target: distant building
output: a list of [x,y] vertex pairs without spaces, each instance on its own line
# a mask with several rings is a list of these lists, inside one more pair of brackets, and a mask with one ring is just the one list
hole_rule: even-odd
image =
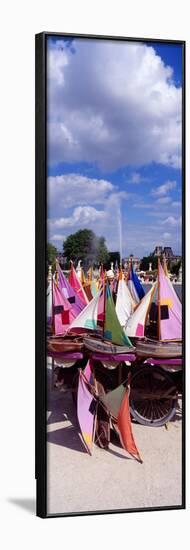
[[140,266],[140,259],[132,254],[129,256],[124,258],[122,262],[124,266],[124,269],[128,270],[128,269],[130,265],[132,260],[132,263],[135,270],[139,270]]
[[161,246],[156,246],[153,253],[152,252],[152,256],[156,257],[161,256],[166,259],[167,264],[169,261],[170,266],[177,264],[181,259],[181,256],[177,255],[174,254],[172,248],[168,246],[163,247]]
[[164,247],[163,252],[163,254],[166,259],[170,259],[174,258],[174,255],[171,247]]
[[157,257],[162,255],[163,251],[163,247],[161,246],[156,246],[153,253],[151,254],[155,257]]

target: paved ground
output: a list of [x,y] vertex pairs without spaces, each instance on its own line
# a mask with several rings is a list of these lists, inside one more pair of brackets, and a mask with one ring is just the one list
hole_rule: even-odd
[[160,506],[181,505],[181,419],[179,413],[175,421],[169,424],[168,431],[165,427],[153,428],[133,424],[133,430],[137,445],[144,461],[142,465],[128,457],[114,435],[108,451],[103,450],[94,445],[93,457],[87,454],[80,439],[75,409],[73,404],[70,390],[64,391],[53,390],[50,394],[48,406],[48,432],[47,436],[48,444],[47,454],[48,458],[48,513],[66,513],[82,511],[106,510]]

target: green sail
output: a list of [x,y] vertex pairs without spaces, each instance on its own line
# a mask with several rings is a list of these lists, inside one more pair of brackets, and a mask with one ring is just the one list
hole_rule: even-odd
[[105,339],[107,339],[118,345],[127,345],[130,347],[132,347],[131,341],[129,339],[125,334],[121,326],[115,310],[115,307],[110,289],[109,284],[107,284],[106,291],[106,297],[105,316],[104,335]]
[[103,402],[106,407],[111,414],[116,418],[118,418],[119,409],[120,409],[122,401],[126,393],[126,389],[122,384],[113,390],[105,394],[100,396],[100,401]]

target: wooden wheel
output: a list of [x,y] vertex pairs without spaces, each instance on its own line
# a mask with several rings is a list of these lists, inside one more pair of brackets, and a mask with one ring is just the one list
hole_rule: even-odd
[[176,387],[170,374],[159,367],[151,366],[144,366],[133,375],[131,380],[130,403],[130,410],[132,416],[138,423],[149,426],[161,426],[170,421],[175,414],[177,402],[177,392]]

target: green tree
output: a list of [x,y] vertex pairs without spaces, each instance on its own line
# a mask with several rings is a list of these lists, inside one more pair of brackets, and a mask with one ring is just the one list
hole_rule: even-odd
[[175,264],[172,264],[170,268],[171,273],[176,275],[177,276],[178,276],[181,263],[181,261],[179,261]]
[[108,261],[106,264],[106,268],[109,269],[111,265],[112,261],[115,267],[116,261],[117,263],[119,268],[120,265],[120,254],[117,250],[116,252],[109,252],[109,256]]
[[109,260],[109,253],[107,247],[105,243],[105,238],[103,237],[99,237],[101,238],[97,238],[97,263],[102,264],[106,264]]
[[148,271],[149,269],[149,263],[153,264],[152,265],[152,270],[153,270],[157,269],[158,263],[158,258],[155,256],[150,255],[146,257],[143,257],[140,263],[140,270],[144,271]]
[[52,265],[56,262],[55,261],[57,255],[57,251],[56,247],[51,244],[52,243],[47,243],[47,258],[48,264]]
[[69,235],[63,244],[64,255],[67,257],[67,261],[72,260],[75,262],[78,262],[78,260],[82,260],[83,267],[88,269],[89,265],[103,263],[107,261],[109,254],[106,246],[104,237],[97,237],[93,231],[88,229],[84,229],[78,231],[74,234]]

